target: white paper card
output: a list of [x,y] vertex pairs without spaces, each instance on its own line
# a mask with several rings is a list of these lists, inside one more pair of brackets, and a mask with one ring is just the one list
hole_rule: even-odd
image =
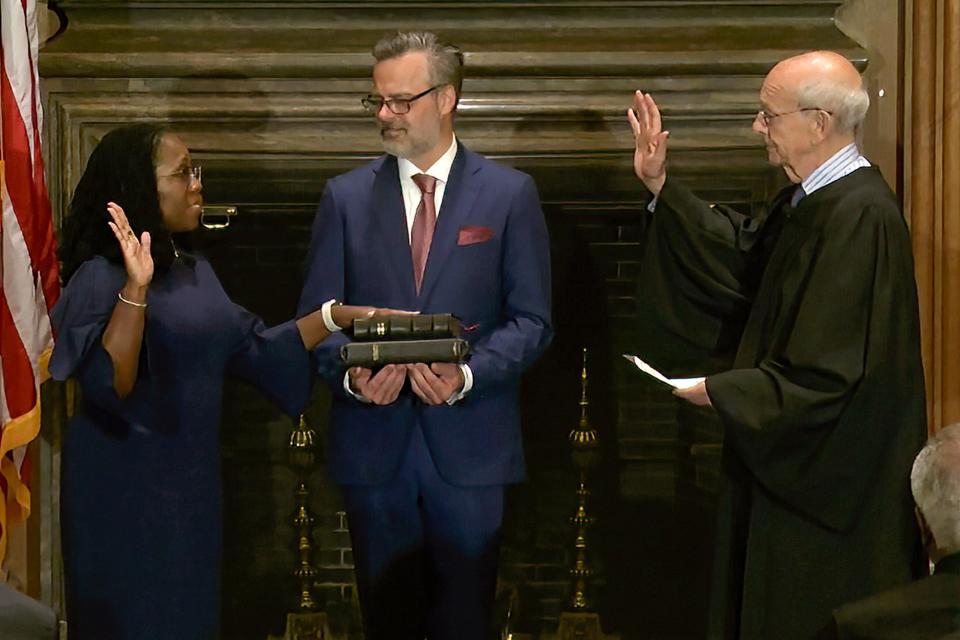
[[705,380],[705,377],[685,378],[668,378],[638,357],[633,355],[623,354],[623,357],[633,364],[640,370],[659,381],[678,389],[684,389],[695,385]]

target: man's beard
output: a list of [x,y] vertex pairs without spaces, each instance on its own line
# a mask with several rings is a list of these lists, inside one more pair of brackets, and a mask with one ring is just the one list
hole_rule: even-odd
[[391,128],[381,126],[381,138],[383,147],[386,152],[399,158],[403,158],[407,159],[418,156],[428,151],[436,144],[439,139],[439,131],[432,135],[425,135],[419,139],[411,137],[409,130],[404,127],[396,127],[396,129],[402,129],[406,131],[406,134],[398,138],[391,138],[384,135],[384,132]]

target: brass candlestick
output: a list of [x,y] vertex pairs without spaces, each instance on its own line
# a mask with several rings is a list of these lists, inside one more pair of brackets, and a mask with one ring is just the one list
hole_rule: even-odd
[[574,528],[574,561],[571,570],[571,594],[565,611],[561,613],[556,633],[543,636],[547,640],[617,640],[619,636],[603,634],[599,615],[594,611],[588,594],[589,578],[594,574],[588,563],[587,529],[596,521],[587,511],[587,497],[591,494],[587,487],[587,478],[590,471],[600,460],[598,431],[591,426],[588,416],[589,403],[587,393],[588,384],[587,349],[582,350],[580,414],[578,426],[571,431],[568,436],[572,449],[571,457],[579,477],[576,511],[569,519]]
[[574,546],[575,558],[574,565],[570,572],[572,579],[572,588],[568,607],[574,611],[583,611],[591,608],[587,594],[588,580],[593,573],[588,563],[587,529],[594,523],[595,519],[587,513],[586,503],[587,497],[590,493],[587,487],[587,473],[598,463],[598,432],[590,425],[588,415],[589,401],[587,395],[588,382],[587,359],[587,349],[583,348],[582,355],[580,412],[579,425],[570,432],[568,438],[572,447],[572,459],[579,476],[579,485],[576,492],[578,503],[574,515],[569,519],[575,530]]
[[291,467],[295,468],[297,475],[297,486],[295,493],[297,499],[296,510],[293,522],[297,530],[297,546],[300,559],[299,564],[293,575],[300,581],[299,611],[313,611],[318,608],[312,593],[312,583],[317,574],[310,560],[312,549],[312,528],[315,520],[308,507],[309,492],[306,482],[306,475],[315,462],[315,433],[306,423],[305,418],[301,414],[298,427],[291,433],[289,441],[289,454]]
[[299,593],[295,611],[287,614],[286,627],[283,640],[320,640],[331,637],[327,622],[326,614],[318,611],[318,606],[312,592],[312,586],[319,573],[311,563],[313,526],[315,519],[309,508],[309,491],[306,479],[316,460],[315,447],[316,433],[307,424],[302,414],[297,427],[290,434],[288,449],[289,465],[295,472],[297,477],[295,493],[296,499],[296,507],[293,522],[297,531],[297,552],[299,556],[299,562],[293,573],[299,583]]

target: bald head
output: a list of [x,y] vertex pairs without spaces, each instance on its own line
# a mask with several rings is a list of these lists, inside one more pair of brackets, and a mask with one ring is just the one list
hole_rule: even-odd
[[869,97],[863,86],[862,78],[856,68],[844,57],[832,51],[813,51],[788,58],[775,65],[768,75],[765,82],[793,95],[800,109],[822,109],[832,114],[837,132],[842,135],[852,135],[863,119],[869,107]]
[[862,81],[859,73],[849,60],[833,51],[812,51],[785,59],[774,66],[769,75],[780,74],[785,74],[799,82],[817,79],[828,81],[852,90],[862,87]]

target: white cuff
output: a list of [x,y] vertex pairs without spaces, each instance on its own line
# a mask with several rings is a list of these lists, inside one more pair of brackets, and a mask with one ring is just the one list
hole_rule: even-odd
[[322,319],[328,331],[332,333],[341,331],[343,329],[336,324],[333,319],[331,310],[333,305],[337,303],[336,299],[331,299],[324,303],[321,308]]
[[462,363],[459,366],[464,378],[464,382],[462,390],[458,392],[454,392],[446,401],[446,404],[450,406],[463,399],[469,392],[472,388],[473,384],[473,375],[469,365]]
[[370,400],[358,393],[352,390],[350,383],[349,373],[345,373],[343,381],[343,387],[346,393],[353,397],[357,400],[361,402],[369,404]]

